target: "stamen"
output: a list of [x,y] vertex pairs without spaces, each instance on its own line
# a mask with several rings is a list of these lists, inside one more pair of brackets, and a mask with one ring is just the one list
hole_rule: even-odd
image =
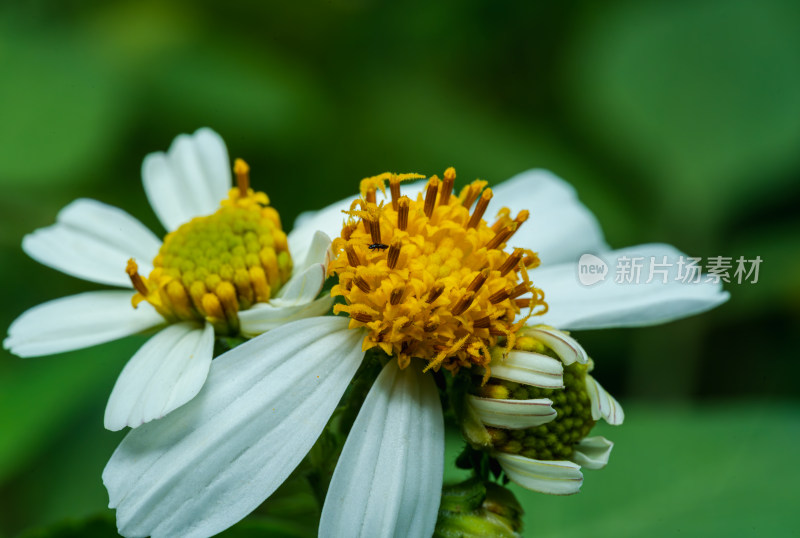
[[489,330],[490,335],[497,336],[506,336],[507,332],[502,330],[502,329],[492,326]]
[[443,183],[439,201],[439,205],[448,205],[449,201],[454,185],[456,174],[454,167],[450,167],[445,170]]
[[398,227],[401,231],[405,231],[407,228],[410,203],[410,199],[404,195],[399,201],[398,222]]
[[477,292],[484,283],[490,274],[490,270],[488,268],[484,268],[472,281],[467,288],[467,291],[473,292]]
[[515,248],[513,252],[506,260],[499,269],[501,276],[505,276],[509,272],[516,267],[522,258],[525,249],[519,248]]
[[506,239],[506,241],[512,236],[513,236],[522,224],[528,220],[530,214],[528,210],[521,210],[518,214],[514,221],[515,225],[509,235]]
[[390,190],[393,210],[398,211],[398,204],[400,197],[400,180],[397,176],[393,175],[390,179]]
[[489,301],[493,304],[497,304],[501,302],[506,299],[513,290],[513,288],[505,288],[496,292],[489,297]]
[[[497,232],[495,236],[486,244],[486,248],[490,250],[497,248],[504,243],[513,234],[513,230],[508,227],[506,227]],[[512,225],[513,228],[516,225]]]
[[488,315],[478,319],[473,322],[473,327],[476,328],[488,328],[490,327],[491,319]]
[[429,181],[427,186],[427,190],[425,198],[424,211],[425,215],[429,218],[431,217],[435,204],[440,181],[435,175]]
[[395,305],[399,304],[402,299],[405,289],[403,287],[393,289],[390,295],[390,304]]
[[366,191],[365,198],[368,203],[375,204],[376,202],[376,191],[375,187],[371,187]]
[[374,320],[371,315],[361,312],[351,312],[350,315],[351,318],[363,323],[368,323]]
[[436,284],[431,290],[427,299],[426,302],[430,304],[434,302],[443,292],[446,287],[442,284]]
[[362,265],[361,261],[357,253],[352,245],[346,245],[345,249],[350,265],[355,268]]
[[493,195],[491,188],[484,190],[468,223],[466,228],[475,228],[481,220],[486,209]]
[[388,251],[387,260],[387,264],[390,269],[395,269],[399,258],[401,247],[401,242],[399,239],[395,239],[392,243]]
[[424,324],[423,329],[424,332],[432,332],[436,330],[439,326],[439,323],[429,321]]
[[353,283],[360,289],[365,293],[369,293],[371,291],[371,287],[367,281],[360,275],[356,275],[353,279]]
[[533,300],[534,299],[527,298],[523,299],[515,299],[514,302],[517,307],[521,309],[530,307]]
[[474,300],[475,294],[474,292],[469,292],[462,296],[453,308],[452,314],[457,316],[461,314],[471,305]]
[[237,184],[241,196],[244,197],[248,196],[250,184],[249,175],[249,166],[243,159],[237,158],[234,163],[234,171],[236,176]]
[[491,227],[494,232],[497,232],[505,226],[512,222],[510,218],[510,209],[506,207],[502,207],[499,211],[497,215],[495,223]]
[[132,284],[138,293],[146,297],[150,293],[143,279],[138,272],[138,266],[133,258],[130,258],[127,263],[126,272],[129,276]]
[[342,235],[342,239],[349,240],[353,233],[357,228],[358,222],[351,220],[343,225]]
[[381,238],[381,230],[380,225],[379,218],[376,214],[375,220],[369,221],[369,232],[371,236],[373,244],[378,244],[382,243]]
[[481,192],[487,183],[486,181],[476,180],[462,190],[462,194],[464,198],[462,205],[467,208],[470,208],[475,201],[481,193]]
[[523,282],[517,285],[509,294],[509,299],[514,299],[525,293],[529,292],[530,290],[527,284]]

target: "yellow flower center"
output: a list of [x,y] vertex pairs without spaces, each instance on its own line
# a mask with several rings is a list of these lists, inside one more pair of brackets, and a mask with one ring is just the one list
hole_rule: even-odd
[[238,158],[234,167],[237,178],[237,187],[230,190],[228,198],[221,201],[220,207],[214,214],[195,218],[167,235],[153,263],[154,268],[147,279],[139,275],[135,261],[130,260],[126,269],[137,292],[133,299],[134,306],[145,300],[169,321],[206,320],[212,324],[218,334],[237,334],[239,326],[237,312],[260,302],[267,302],[290,277],[292,266],[286,235],[282,230],[278,213],[269,203],[267,194],[249,189],[249,166]]
[[[334,258],[328,270],[340,280],[332,290],[332,295],[343,297],[345,304],[336,304],[334,313],[344,312],[350,315],[350,328],[365,327],[364,351],[377,346],[389,355],[398,357],[400,367],[406,367],[413,356],[429,361],[426,369],[444,367],[453,371],[476,364],[488,368],[491,357],[488,348],[504,338],[508,348],[513,347],[515,333],[529,316],[547,311],[543,293],[532,285],[526,270],[539,265],[538,256],[529,250],[517,248],[508,254],[503,248],[529,214],[525,210],[512,219],[507,208],[501,210],[495,223],[490,227],[482,217],[493,194],[484,181],[476,181],[465,187],[457,197],[452,195],[456,171],[449,167],[442,180],[435,176],[428,181],[425,191],[414,200],[400,195],[400,181],[421,177],[415,174],[396,175],[387,173],[363,180],[361,186],[362,198],[353,203],[340,237],[333,241]],[[384,193],[386,180],[390,182],[391,204],[376,204],[376,191],[380,188]],[[529,309],[526,318],[514,322],[523,307]],[[530,292],[530,298],[519,298]]]

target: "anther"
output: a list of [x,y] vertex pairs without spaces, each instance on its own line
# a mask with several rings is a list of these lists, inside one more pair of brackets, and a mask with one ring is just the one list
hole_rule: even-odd
[[434,331],[439,328],[439,324],[431,321],[429,321],[424,324],[423,328],[424,332],[428,332],[429,333]]
[[521,225],[528,220],[530,214],[528,210],[521,210],[518,214],[514,221],[515,225],[509,235],[506,239],[507,240],[514,235]]
[[400,197],[400,180],[397,176],[393,175],[390,179],[390,190],[393,210],[398,211],[398,204]]
[[452,314],[457,316],[461,314],[471,305],[474,300],[475,294],[474,292],[469,292],[462,296],[453,308]]
[[350,315],[351,318],[363,323],[368,323],[374,320],[371,315],[361,312],[351,312]]
[[404,292],[404,288],[396,288],[391,291],[390,297],[390,305],[396,305],[400,303],[402,299]]
[[356,221],[351,220],[343,225],[342,235],[342,239],[349,240],[353,233],[356,229],[358,224]]
[[234,163],[234,170],[236,177],[238,188],[242,197],[246,197],[248,194],[250,185],[249,174],[249,166],[243,159],[237,158]]
[[506,332],[499,328],[492,326],[489,330],[490,335],[497,336],[506,336],[507,334]]
[[135,290],[143,296],[147,296],[149,292],[145,283],[138,271],[138,266],[133,258],[130,258],[127,263],[126,272],[128,275]]
[[439,205],[448,205],[449,201],[454,185],[456,174],[454,167],[450,167],[445,170],[441,193],[439,200]]
[[467,288],[467,291],[472,292],[477,292],[483,284],[484,284],[490,273],[490,271],[488,268],[484,268],[478,275],[477,274]]
[[476,328],[489,328],[491,323],[491,320],[490,316],[485,316],[483,317],[478,319],[473,322],[473,327]]
[[484,190],[468,223],[466,228],[475,228],[480,222],[493,195],[491,188]]
[[504,262],[499,269],[501,276],[505,276],[509,272],[517,266],[522,258],[525,249],[519,248],[515,248],[513,252]]
[[353,279],[353,283],[360,289],[365,293],[369,293],[371,291],[371,287],[367,281],[360,275],[356,275]]
[[352,245],[346,245],[345,249],[348,259],[349,265],[352,267],[357,267],[361,265],[361,261],[357,253]]
[[501,302],[506,299],[513,290],[513,288],[505,288],[496,292],[489,297],[489,301],[493,304],[497,304]]
[[431,290],[426,301],[429,304],[434,302],[443,292],[446,287],[442,284],[436,284]]
[[530,291],[528,284],[523,282],[514,287],[512,291],[508,294],[510,299],[514,299],[525,293]]
[[410,202],[410,198],[404,196],[399,200],[398,223],[398,228],[402,231],[406,231],[408,224],[408,218]]
[[482,189],[486,184],[486,182],[477,180],[478,181],[474,181],[463,190],[464,198],[462,205],[469,209],[481,193]]
[[506,207],[502,207],[499,211],[497,215],[497,219],[491,227],[494,232],[498,232],[500,230],[505,226],[512,222],[510,218],[510,209]]
[[365,222],[369,222],[369,230],[373,244],[381,244],[381,231],[379,219],[376,215],[374,222],[365,220]]
[[435,175],[428,181],[427,189],[425,197],[424,210],[425,215],[429,218],[431,217],[435,204],[440,181]]
[[514,300],[515,306],[521,309],[524,308],[528,308],[530,307],[533,300],[533,299],[526,298],[524,299],[516,299]]
[[516,227],[512,223],[512,227],[506,227],[497,232],[495,236],[486,244],[486,248],[490,250],[497,248],[504,243],[513,233],[512,228]]
[[373,186],[366,191],[365,198],[367,202],[367,203],[374,204],[376,203],[376,188]]
[[401,243],[399,239],[395,239],[389,248],[387,258],[387,264],[390,269],[394,269],[398,263],[401,247]]

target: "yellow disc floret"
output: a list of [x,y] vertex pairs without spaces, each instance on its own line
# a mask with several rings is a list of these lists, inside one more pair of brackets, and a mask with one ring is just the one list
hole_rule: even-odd
[[269,205],[267,194],[249,189],[249,169],[244,161],[237,160],[234,167],[237,177],[237,187],[230,190],[228,199],[221,201],[220,207],[214,214],[195,218],[167,235],[153,263],[154,268],[147,279],[139,275],[134,260],[129,261],[127,271],[137,292],[133,300],[135,306],[145,299],[169,321],[194,320],[208,320],[219,334],[235,334],[238,330],[238,311],[248,308],[257,302],[267,302],[290,277],[292,266],[285,233],[282,231],[278,212]]
[[[333,241],[334,259],[330,266],[330,274],[338,276],[339,282],[332,290],[332,295],[343,297],[345,303],[334,306],[334,313],[345,312],[351,317],[350,328],[366,327],[368,331],[363,343],[364,350],[378,346],[388,355],[397,357],[401,367],[406,367],[413,356],[428,361],[427,369],[444,367],[453,371],[476,364],[488,368],[491,357],[487,348],[504,339],[508,347],[513,346],[514,336],[525,320],[514,321],[522,308],[529,309],[528,316],[546,311],[543,293],[534,287],[526,272],[540,263],[535,253],[518,247],[508,254],[503,248],[529,214],[525,210],[512,220],[507,209],[501,210],[497,221],[490,227],[482,217],[493,194],[483,181],[476,181],[465,187],[459,196],[452,195],[456,171],[449,167],[442,180],[435,176],[428,181],[425,191],[414,200],[400,195],[400,181],[423,176],[386,174],[362,180],[362,197],[354,202],[340,237]],[[387,179],[390,185],[391,204],[376,204],[376,190],[384,191]]]

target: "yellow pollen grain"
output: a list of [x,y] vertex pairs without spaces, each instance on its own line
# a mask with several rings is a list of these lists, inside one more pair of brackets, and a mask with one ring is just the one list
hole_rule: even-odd
[[[539,259],[529,250],[516,249],[510,254],[501,249],[505,240],[521,224],[506,216],[496,231],[482,219],[491,198],[491,190],[484,190],[486,183],[478,180],[467,186],[458,197],[452,195],[456,170],[449,168],[441,180],[433,176],[416,199],[400,195],[398,175],[384,174],[362,181],[362,198],[352,203],[340,237],[334,240],[332,247],[334,255],[328,271],[340,280],[331,293],[343,300],[334,306],[334,313],[348,313],[351,328],[364,327],[366,331],[362,347],[366,350],[376,346],[397,359],[400,366],[405,368],[414,357],[426,360],[429,368],[446,368],[453,371],[474,365],[488,367],[491,357],[487,350],[501,339],[512,340],[519,327],[514,321],[520,313],[519,290],[532,293],[526,304],[531,307],[531,314],[545,307],[542,295],[538,294],[524,269],[525,259]],[[376,204],[369,193],[384,189],[388,180],[391,202]],[[471,213],[470,208],[477,199],[479,203]]]

